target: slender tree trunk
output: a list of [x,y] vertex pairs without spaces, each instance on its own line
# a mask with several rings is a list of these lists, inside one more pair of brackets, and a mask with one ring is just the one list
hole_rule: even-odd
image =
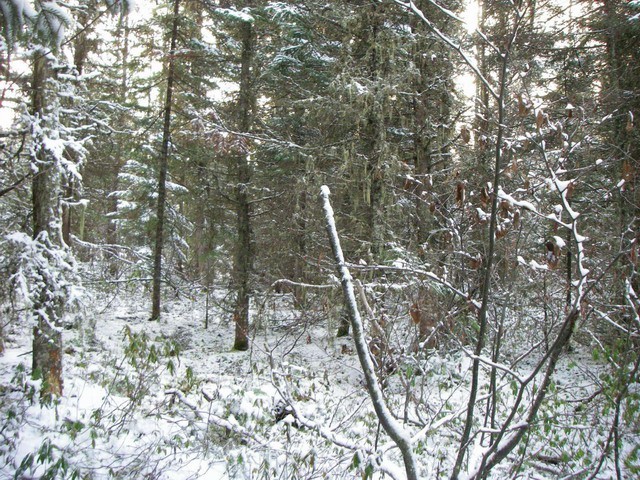
[[164,239],[164,232],[166,197],[166,185],[168,169],[168,163],[172,109],[172,101],[175,71],[175,60],[174,56],[177,42],[180,0],[174,0],[173,19],[168,62],[167,79],[163,124],[163,133],[158,172],[158,195],[157,204],[155,246],[154,254],[153,275],[152,307],[151,320],[158,320],[160,316],[162,272],[162,255]]
[[[297,251],[294,261],[294,279],[299,282],[307,283],[305,264],[304,258],[307,254],[307,232],[308,228],[307,221],[307,201],[306,180],[302,179],[299,184],[301,190],[299,191],[294,215],[296,232],[295,233],[295,243]],[[305,304],[306,294],[306,287],[294,286],[294,298],[297,306],[303,308]]]
[[73,198],[75,194],[73,186],[73,179],[69,179],[67,184],[64,188],[64,197],[65,201],[62,206],[62,237],[64,242],[67,246],[71,245],[71,233],[72,215],[71,208],[69,203]]
[[369,348],[366,343],[363,324],[357,305],[351,274],[346,266],[344,257],[337,232],[333,212],[329,198],[329,187],[323,186],[321,192],[327,232],[330,242],[333,255],[340,279],[345,300],[345,305],[352,328],[354,341],[359,361],[362,368],[368,393],[380,424],[399,449],[403,459],[407,480],[417,480],[419,474],[413,450],[412,440],[409,435],[395,419],[386,404],[383,392],[375,374],[375,369]]
[[[127,92],[129,85],[129,46],[130,30],[128,17],[124,16],[121,20],[121,24],[118,30],[117,35],[118,40],[122,42],[119,46],[121,66],[120,70],[118,96],[119,101],[122,105],[126,104],[127,98]],[[114,169],[110,172],[112,180],[110,191],[115,192],[119,190],[119,174],[125,162],[125,156],[124,152],[125,148],[121,142],[116,142],[114,156],[114,163],[110,168]],[[111,220],[107,226],[106,239],[108,244],[113,245],[118,244],[118,233],[117,222]],[[114,216],[118,214],[118,199],[114,196],[108,198],[110,214]],[[118,275],[119,263],[116,258],[111,257],[109,267],[109,272],[114,278]],[[119,124],[126,124],[125,115],[121,113],[116,121]]]
[[[250,277],[253,260],[249,193],[251,178],[251,168],[248,157],[248,152],[241,146],[237,154],[237,175],[236,198],[237,239],[234,270],[234,280],[236,292],[236,302],[234,311],[235,333],[234,349],[243,351],[249,349],[249,335]],[[242,46],[240,86],[238,108],[238,131],[243,132],[249,132],[251,125],[251,119],[255,96],[254,92],[252,71],[255,46],[255,32],[251,22],[243,22],[241,26],[241,42]]]
[[367,159],[367,170],[368,178],[366,179],[368,191],[367,220],[367,234],[370,245],[369,252],[375,260],[382,252],[384,244],[384,193],[384,160],[381,156],[385,141],[384,99],[379,98],[381,88],[378,83],[385,76],[381,66],[379,38],[384,19],[384,5],[373,2],[369,22],[369,36],[371,53],[369,59],[369,79],[374,85],[374,100],[369,112],[365,127],[365,144],[364,152]]
[[[88,36],[92,29],[88,24],[89,20],[87,11],[81,11],[78,16],[78,20],[81,30],[75,37],[74,44],[74,65],[79,76],[83,74],[84,68],[89,51]],[[66,183],[64,186],[64,200],[62,204],[62,236],[63,240],[66,245],[71,245],[72,213],[71,205],[76,195],[75,178],[71,177],[66,179]]]
[[[640,238],[637,232],[640,228],[640,159],[640,143],[637,131],[639,125],[640,109],[637,93],[640,89],[638,78],[640,63],[637,59],[637,42],[627,40],[630,34],[624,31],[631,27],[625,23],[629,21],[622,12],[624,2],[617,0],[605,0],[602,5],[606,23],[605,38],[607,61],[607,95],[613,103],[608,109],[614,113],[613,131],[611,133],[611,142],[620,164],[619,176],[624,182],[620,189],[619,200],[619,226],[624,250],[630,251]],[[623,278],[630,277],[630,283],[636,292],[640,287],[640,277],[632,262],[625,262]],[[626,96],[624,92],[633,92],[637,95]],[[621,293],[627,288],[622,284]],[[629,49],[635,53],[630,54]],[[620,301],[624,303],[623,297]]]
[[483,274],[483,281],[481,289],[482,301],[478,317],[479,328],[477,341],[474,351],[475,357],[472,364],[472,376],[465,424],[454,468],[451,476],[452,480],[457,479],[467,450],[474,418],[477,395],[479,390],[480,358],[485,345],[488,326],[488,315],[491,287],[491,276],[495,259],[496,241],[496,232],[498,220],[498,191],[501,180],[503,138],[505,133],[505,95],[507,84],[507,76],[510,57],[509,46],[502,57],[499,98],[497,98],[498,110],[498,125],[494,158],[494,170],[490,224],[488,235],[488,246]]
[[[420,182],[414,186],[409,185],[414,196],[415,208],[415,220],[416,240],[422,255],[422,248],[427,242],[433,229],[433,216],[427,198],[424,194],[428,193],[427,181],[432,171],[432,159],[430,154],[432,140],[430,136],[424,134],[431,126],[426,122],[430,122],[431,107],[430,103],[428,82],[430,73],[431,63],[426,60],[424,53],[425,45],[421,42],[416,45],[416,50],[413,54],[415,64],[419,67],[420,75],[416,77],[414,86],[413,113],[414,128],[413,137],[415,178]],[[413,28],[419,32],[422,24],[412,17],[411,21],[417,23]]]
[[[490,93],[486,85],[482,82],[478,81],[476,85],[475,120],[474,128],[476,137],[475,141],[476,153],[481,174],[477,180],[481,186],[489,180],[488,167],[488,160],[490,156],[489,141],[491,134],[491,98]],[[490,78],[489,71],[487,45],[482,39],[478,38],[477,42],[477,54],[480,73],[486,78]],[[489,8],[491,3],[487,0],[482,0],[478,3],[480,8],[478,22],[478,27],[480,31],[485,31],[487,22]]]
[[[41,273],[44,285],[39,286],[39,294],[34,300],[33,310],[36,322],[33,339],[32,369],[34,377],[42,379],[41,395],[46,398],[61,395],[63,387],[62,376],[62,346],[61,319],[62,307],[59,296],[51,290],[55,287],[47,283],[50,276],[47,271]],[[60,174],[54,159],[50,158],[43,146],[40,146],[32,160],[32,167],[37,173],[33,176],[32,189],[33,224],[33,236],[35,240],[44,244],[47,249],[61,247],[61,209],[60,205],[61,185]],[[46,57],[39,52],[35,53],[32,87],[32,110],[35,117],[41,119],[45,110],[45,85],[49,72]]]

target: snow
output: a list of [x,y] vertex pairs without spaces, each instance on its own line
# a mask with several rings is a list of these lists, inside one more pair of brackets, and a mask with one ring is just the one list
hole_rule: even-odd
[[498,198],[505,200],[511,204],[519,207],[524,208],[533,212],[537,212],[536,208],[531,202],[525,201],[520,201],[515,199],[510,195],[506,193],[500,187],[498,193]]
[[529,265],[532,269],[537,270],[549,270],[549,267],[546,265],[541,264],[536,261],[532,259],[529,263]]
[[283,2],[269,2],[267,6],[265,7],[267,11],[272,12],[274,18],[290,16],[298,15],[301,13],[299,8],[295,5],[290,4]]
[[575,240],[579,243],[583,243],[588,240],[588,238],[577,233],[575,233],[574,236]]
[[[180,298],[167,297],[161,322],[148,322],[148,293],[142,281],[124,290],[107,280],[102,284],[88,285],[85,290],[69,290],[73,296],[84,295],[80,310],[73,313],[74,326],[64,330],[64,396],[52,406],[41,405],[36,393],[40,385],[29,377],[30,330],[28,321],[10,321],[5,328],[6,350],[0,361],[0,415],[8,420],[0,435],[0,478],[42,477],[63,459],[69,464],[69,476],[74,472],[94,478],[232,479],[257,478],[361,478],[368,464],[374,468],[374,479],[404,478],[403,459],[393,441],[379,427],[375,409],[385,409],[406,443],[412,444],[420,478],[435,478],[451,469],[466,407],[472,349],[457,339],[448,349],[425,349],[415,356],[408,347],[415,332],[406,320],[408,306],[400,306],[395,323],[395,356],[399,369],[386,377],[376,406],[371,402],[352,338],[335,338],[334,331],[343,302],[332,296],[327,313],[312,306],[297,310],[290,294],[256,293],[250,316],[261,324],[253,329],[250,352],[230,352],[234,334],[226,302],[230,291],[221,283],[210,290],[209,329],[203,329],[206,302],[201,291],[181,289]],[[611,413],[603,415],[597,402],[583,402],[599,389],[605,366],[592,360],[588,349],[578,346],[559,364],[555,387],[527,439],[530,451],[551,455],[559,449],[570,457],[555,473],[537,467],[534,460],[520,465],[522,478],[556,478],[578,472],[583,465],[572,457],[581,448],[593,462],[607,436]],[[505,315],[505,356],[493,361],[490,350],[481,352],[481,385],[487,385],[492,366],[498,370],[499,422],[504,420],[515,400],[512,381],[521,386],[542,356],[542,308],[522,308],[515,301]],[[553,271],[522,254],[518,260],[532,278],[552,278]],[[429,271],[419,273],[474,308],[480,305]],[[470,450],[467,477],[488,449],[478,434]],[[25,234],[13,233],[4,238],[26,250],[39,244]],[[624,449],[639,442],[637,433],[623,431],[621,437]],[[493,479],[504,478],[513,463],[508,459],[489,476]],[[291,408],[280,421],[275,421],[274,408],[282,402]],[[522,389],[522,399],[531,400],[537,381]],[[410,271],[410,261],[400,256],[389,262]],[[399,280],[383,287],[394,292],[407,288]],[[368,350],[365,323],[357,348]],[[510,432],[524,426],[522,417],[516,412]],[[601,476],[615,475],[614,466],[607,459]],[[342,283],[352,279],[341,256]],[[327,222],[335,229],[332,207],[326,203]],[[328,273],[323,284],[340,284],[339,278]],[[479,418],[483,415],[486,390],[478,400]],[[52,448],[38,460],[38,452],[50,444]],[[328,201],[330,189],[324,185],[320,192]],[[562,248],[564,239],[553,235],[554,242]],[[87,269],[103,270],[103,266],[86,265]],[[381,279],[364,287],[375,289]],[[574,232],[579,243],[587,240]]]
[[566,246],[566,242],[561,237],[557,236],[553,236],[554,241],[555,245],[562,249],[563,248]]
[[344,294],[359,360],[365,377],[368,392],[379,422],[403,454],[404,463],[408,478],[417,477],[417,467],[412,445],[412,441],[409,434],[396,420],[387,405],[384,394],[377,378],[373,361],[364,337],[363,324],[358,308],[354,292],[351,274],[346,267],[335,223],[333,211],[330,204],[328,187],[322,186],[321,191],[327,231],[335,258],[335,262],[341,275]]
[[[203,330],[204,300],[187,298],[169,302],[161,322],[149,322],[143,290],[113,297],[96,291],[88,293],[83,316],[95,318],[96,328],[92,339],[82,330],[64,330],[65,343],[70,349],[65,356],[65,394],[54,408],[27,402],[18,385],[39,386],[17,373],[20,364],[28,369],[30,347],[28,329],[15,323],[10,329],[6,351],[0,364],[0,409],[6,415],[8,405],[2,398],[9,398],[18,417],[4,428],[13,445],[0,448],[4,466],[0,468],[0,478],[12,477],[18,465],[47,439],[55,446],[52,456],[66,455],[72,469],[92,473],[93,478],[109,478],[110,468],[122,478],[140,478],[146,474],[169,479],[207,478],[216,479],[252,478],[268,462],[277,477],[308,467],[313,456],[317,476],[323,471],[331,478],[353,478],[357,473],[349,469],[355,452],[361,452],[362,468],[370,461],[392,478],[405,478],[398,452],[383,434],[377,451],[374,444],[377,427],[355,355],[341,353],[350,340],[336,340],[321,324],[309,328],[310,343],[297,341],[303,324],[295,320],[298,315],[281,295],[273,299],[272,318],[264,319],[266,332],[258,332],[251,353],[230,352],[234,331],[221,308],[212,307],[210,329]],[[466,372],[469,358],[434,356],[424,364],[425,372],[418,380],[428,380],[425,400],[439,412],[422,428],[413,429],[411,440],[433,454],[417,456],[423,478],[435,478],[437,472],[446,469],[456,446],[451,440],[452,429],[464,411],[462,380],[456,372]],[[162,350],[163,342],[179,338],[178,331],[188,331],[187,343],[176,361],[176,373],[172,376],[165,367],[169,358],[161,355],[156,363],[147,361],[142,348],[137,369],[122,355],[131,350],[122,332],[126,327]],[[569,385],[582,378],[584,394],[570,389],[573,395],[589,396],[589,379],[598,367],[583,359],[577,362],[585,372],[560,373],[558,384]],[[271,412],[276,403],[284,397],[291,400],[297,412],[276,423]],[[395,405],[394,397],[402,398],[403,390],[394,375],[384,395]],[[126,389],[144,378],[151,380],[148,392]],[[42,476],[50,462],[24,472],[32,476]],[[226,296],[224,288],[213,292],[216,302]],[[185,369],[192,368],[194,383],[189,385]],[[486,367],[494,363],[485,355]],[[536,473],[534,478],[554,478]],[[509,389],[502,389],[507,403]],[[493,478],[502,478],[498,470]]]
[[65,8],[61,7],[54,1],[42,2],[40,5],[41,9],[36,18],[36,28],[44,34],[45,38],[52,37],[55,45],[59,48],[64,38],[68,26],[72,25],[72,20]]
[[482,208],[478,207],[476,209],[478,215],[478,219],[481,221],[489,221],[490,217],[490,214],[484,211]]
[[220,14],[229,18],[240,21],[244,22],[253,23],[255,19],[249,12],[249,9],[238,10],[234,8],[216,8],[215,11]]

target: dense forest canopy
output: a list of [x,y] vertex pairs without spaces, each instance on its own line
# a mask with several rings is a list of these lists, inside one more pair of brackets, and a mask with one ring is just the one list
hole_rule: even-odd
[[[350,1],[174,0],[0,0],[0,273],[0,401],[3,478],[223,478],[634,478],[640,471],[640,337],[638,246],[640,233],[640,0],[354,0]],[[79,380],[89,381],[98,403],[45,423],[34,408],[64,410],[78,397]],[[155,443],[143,443],[142,418],[157,418]],[[132,447],[126,454],[114,448],[113,437]],[[316,364],[313,347],[327,356]]]

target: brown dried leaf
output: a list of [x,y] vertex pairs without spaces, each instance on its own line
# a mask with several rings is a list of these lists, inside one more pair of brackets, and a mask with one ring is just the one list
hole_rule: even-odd
[[475,270],[479,269],[482,265],[482,258],[479,254],[474,257],[469,259],[469,268]]
[[463,182],[458,182],[458,183],[456,187],[456,200],[461,206],[463,202],[464,202],[466,193],[465,186]]
[[527,116],[530,110],[527,100],[526,102],[522,94],[518,94],[517,98],[518,102],[518,114],[522,117]]
[[633,131],[634,127],[634,118],[632,112],[629,112],[628,114],[626,128],[625,127],[626,132],[630,132]]
[[420,305],[416,302],[414,302],[411,306],[409,310],[409,312],[412,322],[416,325],[420,324],[421,316],[421,312]]
[[627,160],[626,159],[623,163],[622,168],[622,179],[625,180],[625,183],[632,183],[634,178],[635,173],[635,169],[632,163]]
[[486,208],[488,205],[490,201],[490,196],[487,188],[486,186],[481,189],[480,196],[480,198],[482,206]]
[[520,211],[518,210],[516,210],[514,214],[513,221],[514,228],[518,228],[520,221]]

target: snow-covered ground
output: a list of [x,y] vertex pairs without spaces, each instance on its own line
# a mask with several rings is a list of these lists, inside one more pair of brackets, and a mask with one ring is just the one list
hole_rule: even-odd
[[[232,352],[233,328],[225,311],[225,290],[214,291],[210,300],[207,330],[204,293],[166,301],[161,322],[149,322],[146,291],[92,292],[86,297],[84,310],[77,313],[77,325],[65,329],[64,396],[51,405],[40,404],[37,383],[30,379],[30,329],[16,321],[5,328],[6,350],[0,360],[0,478],[155,478],[162,479],[291,478],[362,478],[373,471],[373,478],[403,478],[404,472],[398,451],[381,431],[367,395],[350,337],[335,339],[336,324],[325,311],[296,311],[286,295],[273,295],[255,302],[252,318],[260,327],[253,330],[252,347],[248,352]],[[577,479],[589,475],[609,432],[610,419],[600,417],[596,399],[589,398],[600,387],[603,368],[584,351],[575,350],[562,365],[541,419],[521,448],[493,472],[493,478],[558,478],[577,474]],[[398,369],[384,381],[389,404],[417,440],[415,449],[423,478],[447,478],[458,446],[468,382],[469,357],[460,349],[448,354],[433,352],[418,362],[398,349]],[[503,381],[499,397],[504,409],[512,400],[509,381]],[[599,479],[615,475],[610,457],[605,459]],[[628,433],[621,441],[621,451],[627,455],[635,447]],[[474,439],[478,446],[472,453],[481,451],[482,439]]]
[[337,465],[314,466],[317,448],[314,441],[294,441],[299,429],[290,425],[291,416],[277,423],[274,410],[285,394],[297,400],[308,423],[319,419],[322,426],[353,421],[335,414],[336,406],[341,404],[350,416],[367,409],[356,360],[346,339],[335,340],[326,326],[315,322],[295,324],[301,316],[289,308],[278,311],[279,296],[254,311],[254,320],[259,315],[262,328],[256,331],[250,352],[235,352],[230,349],[233,342],[233,326],[217,306],[210,306],[208,327],[205,331],[205,298],[168,301],[161,322],[148,322],[147,296],[141,292],[119,296],[98,293],[85,301],[85,308],[77,317],[83,325],[65,330],[64,395],[54,406],[41,406],[37,396],[38,384],[30,379],[30,337],[28,328],[14,323],[7,328],[6,351],[0,362],[0,407],[7,422],[0,433],[3,437],[1,478],[26,478],[39,478],[50,472],[71,477],[77,471],[80,478],[252,478],[258,474],[290,468],[283,465],[307,461],[306,467],[298,466],[287,475],[295,477],[301,469],[328,471],[347,476],[351,459],[331,452]]

